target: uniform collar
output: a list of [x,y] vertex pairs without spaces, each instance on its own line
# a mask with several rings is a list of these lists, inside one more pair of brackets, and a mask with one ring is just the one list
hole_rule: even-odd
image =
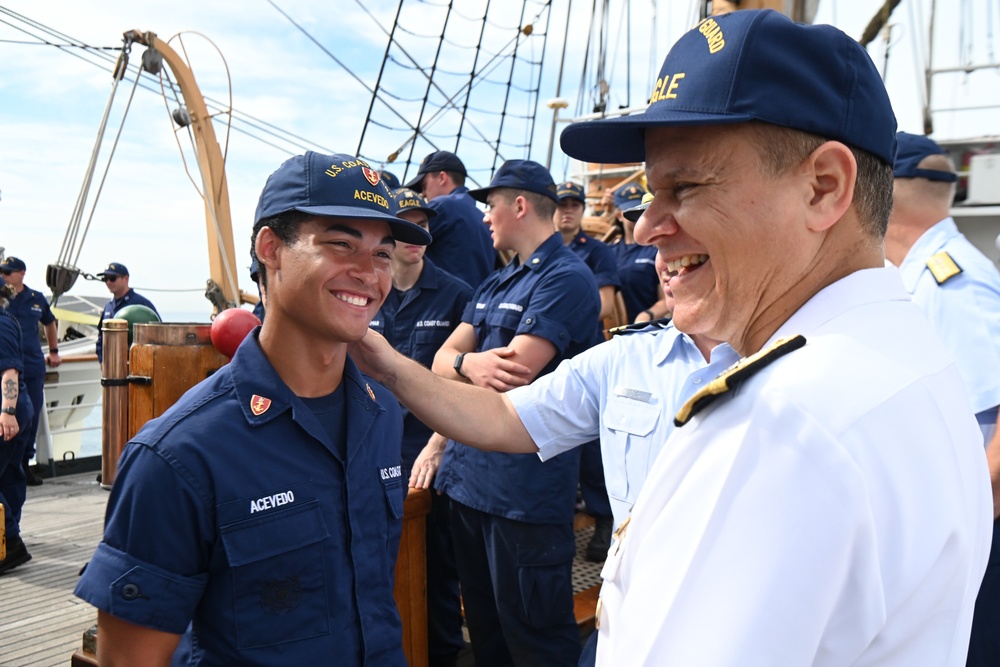
[[589,237],[587,233],[581,229],[579,233],[573,238],[572,244],[579,245],[586,245],[590,241]]
[[937,223],[922,234],[910,249],[899,268],[905,288],[912,294],[922,273],[927,269],[926,264],[927,259],[940,250],[953,238],[959,235],[958,227],[952,218],[948,217]]
[[542,268],[550,256],[559,249],[564,247],[563,244],[561,234],[553,232],[529,257],[523,265],[519,264],[516,259],[509,265],[516,271],[523,267],[533,271]]
[[439,270],[434,263],[425,256],[424,264],[420,275],[413,288],[426,289],[437,289],[439,280]]

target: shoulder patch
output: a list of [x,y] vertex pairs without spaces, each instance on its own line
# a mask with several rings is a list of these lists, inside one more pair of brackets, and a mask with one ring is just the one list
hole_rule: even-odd
[[693,416],[723,395],[734,390],[747,379],[779,358],[804,346],[807,341],[801,334],[792,337],[779,339],[771,345],[752,355],[739,361],[693,395],[680,409],[674,419],[675,426],[681,427],[688,423]]
[[660,330],[666,328],[671,321],[671,317],[666,317],[639,323],[636,323],[615,327],[608,330],[613,336],[626,335],[639,332]]
[[953,259],[948,252],[942,251],[935,254],[927,261],[926,265],[936,281],[939,285],[944,283],[951,278],[962,273],[962,270]]

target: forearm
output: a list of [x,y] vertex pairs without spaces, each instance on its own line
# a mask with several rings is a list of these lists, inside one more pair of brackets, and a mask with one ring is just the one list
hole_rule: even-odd
[[160,631],[133,624],[99,610],[98,615],[98,662],[101,667],[130,667],[138,665],[145,667],[166,667],[170,665],[172,656],[179,643],[181,636]]
[[458,373],[454,368],[455,359],[462,351],[455,347],[449,346],[446,342],[436,353],[431,368],[434,374],[446,379],[466,383],[471,382],[468,378]]
[[615,288],[610,285],[599,288],[599,292],[601,307],[599,315],[599,319],[602,320],[611,316],[614,310],[614,302]]
[[[400,354],[395,353],[391,371],[379,378],[419,419],[441,436],[482,449],[515,453],[534,453],[537,449],[509,401],[501,394],[491,390],[453,381],[430,372],[424,367]],[[445,353],[443,347],[435,359],[434,368],[438,368],[438,357]]]
[[991,480],[994,509],[994,520],[1000,518],[1000,411],[998,411],[998,424],[993,433],[987,445],[986,454]]
[[53,322],[44,326],[47,343],[50,350],[58,348],[58,342],[57,327],[55,322]]
[[19,374],[16,369],[11,368],[3,371],[2,378],[0,378],[0,407],[5,408],[16,408],[19,396]]

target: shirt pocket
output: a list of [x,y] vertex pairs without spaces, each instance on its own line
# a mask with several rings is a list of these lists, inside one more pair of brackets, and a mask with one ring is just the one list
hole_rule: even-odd
[[328,595],[322,542],[329,536],[318,500],[314,499],[286,509],[220,526],[221,537],[232,571],[233,605],[238,647],[242,649],[256,648],[329,634]]
[[[620,396],[609,396],[602,418],[610,436],[602,450],[605,468],[607,489],[610,496],[620,501],[633,501],[652,461],[650,454],[654,444],[651,439],[660,418],[661,409],[657,403],[648,403]],[[657,448],[663,443],[656,443]]]

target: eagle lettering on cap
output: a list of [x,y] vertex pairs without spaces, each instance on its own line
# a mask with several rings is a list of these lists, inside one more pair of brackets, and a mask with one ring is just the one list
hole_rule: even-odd
[[250,408],[255,416],[260,416],[268,410],[272,403],[271,399],[254,394],[251,399],[250,404]]

